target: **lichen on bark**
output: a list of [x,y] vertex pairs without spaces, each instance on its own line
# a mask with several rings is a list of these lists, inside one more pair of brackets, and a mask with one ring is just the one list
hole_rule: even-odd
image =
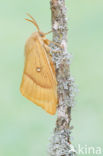
[[52,156],[75,156],[76,154],[76,152],[74,147],[71,143],[70,137],[71,135],[71,128],[70,124],[71,118],[71,108],[72,108],[74,104],[75,88],[74,81],[70,74],[70,63],[71,55],[72,54],[68,53],[67,46],[67,33],[68,35],[67,20],[65,2],[65,0],[51,0],[50,2],[52,18],[52,19],[53,41],[59,44],[61,46],[59,47],[57,46],[52,44],[51,47],[52,50],[51,51],[53,59],[56,69],[56,74],[58,86],[58,99],[59,99],[57,111],[57,117],[56,126],[52,137],[51,140],[49,148],[49,155]]

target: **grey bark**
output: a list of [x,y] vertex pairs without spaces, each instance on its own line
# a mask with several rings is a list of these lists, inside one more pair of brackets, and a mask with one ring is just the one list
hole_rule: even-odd
[[76,154],[75,148],[74,147],[71,143],[70,137],[71,133],[71,128],[70,124],[71,118],[71,108],[73,107],[74,103],[75,90],[74,81],[70,74],[70,60],[71,56],[69,52],[68,54],[67,47],[67,33],[68,35],[67,20],[66,13],[65,0],[51,0],[50,3],[51,7],[52,19],[53,41],[59,44],[62,47],[59,47],[55,45],[52,44],[51,46],[52,50],[51,51],[56,68],[56,74],[58,85],[58,94],[59,102],[57,110],[57,117],[56,126],[52,137],[51,140],[49,148],[49,155],[52,156],[75,156]]

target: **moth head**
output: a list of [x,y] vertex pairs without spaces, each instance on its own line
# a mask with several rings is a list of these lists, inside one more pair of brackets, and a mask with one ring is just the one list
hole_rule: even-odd
[[39,34],[43,39],[45,37],[45,33],[44,33],[40,31],[39,30]]
[[41,32],[39,27],[36,21],[31,15],[27,13],[27,15],[32,19],[24,19],[26,20],[33,23],[35,27],[36,27],[38,31],[40,36],[44,38],[45,36],[52,32],[53,31],[50,31],[46,33]]

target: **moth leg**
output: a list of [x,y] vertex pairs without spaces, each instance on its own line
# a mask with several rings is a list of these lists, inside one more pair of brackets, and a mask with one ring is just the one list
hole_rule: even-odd
[[[44,44],[44,49],[45,47],[47,53],[51,58],[52,56],[51,52],[50,54],[51,48],[46,44]],[[60,51],[56,51],[52,50],[53,53],[60,53]]]
[[62,49],[63,49],[65,48],[61,45],[53,41],[46,39],[50,46],[50,43],[52,43],[57,46],[61,48]]
[[50,52],[51,49],[48,45],[44,44],[44,46],[47,52]]
[[50,43],[52,43],[57,46],[61,48],[62,48],[64,47],[59,44],[53,41],[50,41]]
[[48,55],[51,56],[53,55],[50,53],[51,49],[47,44],[44,44],[44,48],[45,48]]
[[61,45],[53,41],[47,39],[43,39],[43,40],[46,45],[50,45],[50,43],[52,43],[57,46],[63,49],[65,48]]
[[[51,48],[49,47],[50,43],[56,44],[58,46],[63,49],[63,46],[61,46],[57,43],[54,42],[47,39],[42,40],[44,41],[44,44],[43,45],[46,50],[46,51],[50,57],[51,56],[52,56],[51,52],[50,54]],[[53,53],[60,53],[60,51],[54,51],[52,50]]]
[[45,50],[46,50],[47,56],[48,56],[51,67],[54,74],[56,75],[55,71],[55,67],[53,62],[52,59],[52,54],[50,52],[51,48],[46,44],[43,45]]

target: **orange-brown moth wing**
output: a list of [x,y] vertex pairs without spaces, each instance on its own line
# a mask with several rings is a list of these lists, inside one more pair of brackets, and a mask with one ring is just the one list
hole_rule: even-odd
[[[53,114],[55,114],[56,110],[57,100],[57,85],[55,73],[53,70],[54,69],[52,61],[51,60],[50,61],[45,49],[42,44],[41,44],[39,35],[34,33],[35,34],[31,36],[27,42],[25,48],[25,63],[23,76],[21,85],[20,89],[23,96],[24,96],[30,100],[34,103],[40,106],[45,109],[48,113]],[[35,36],[36,34],[36,38]],[[51,65],[52,63],[52,67]]]

